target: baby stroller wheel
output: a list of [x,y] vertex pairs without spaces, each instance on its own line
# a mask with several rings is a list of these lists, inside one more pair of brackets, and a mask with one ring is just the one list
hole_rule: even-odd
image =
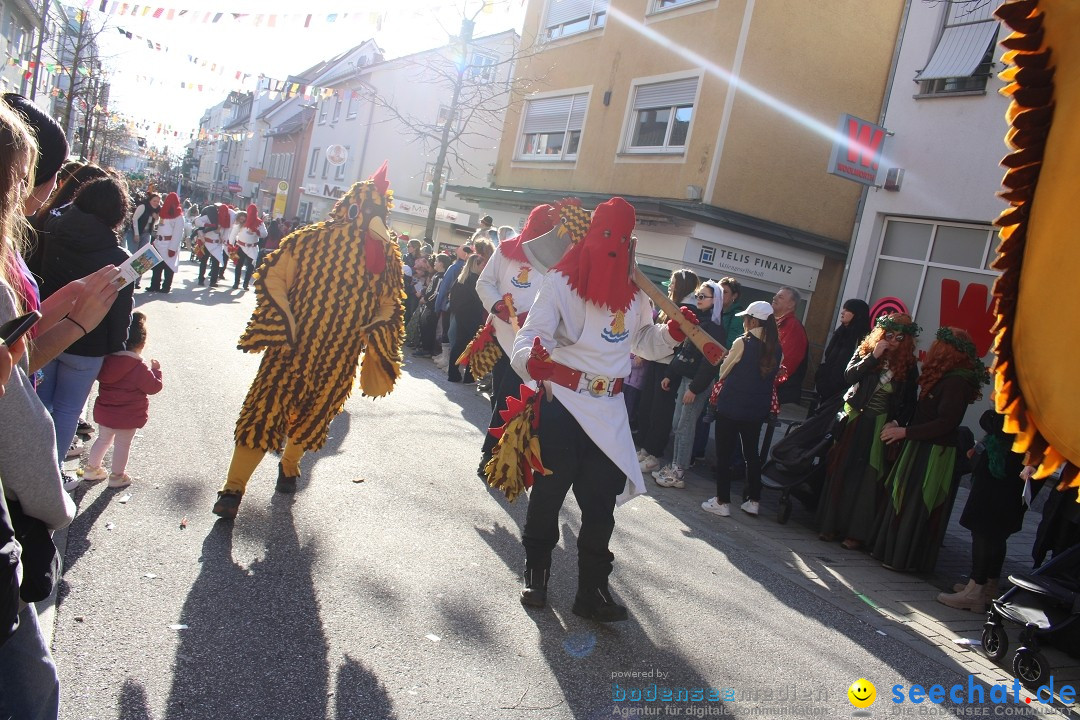
[[785,494],[780,498],[777,518],[778,524],[786,524],[790,517],[792,509],[792,503],[790,498]]
[[987,624],[984,628],[981,638],[982,646],[987,656],[994,661],[999,661],[1004,658],[1008,651],[1009,641],[1004,629],[1001,625],[991,624]]
[[1013,660],[1012,667],[1014,675],[1019,679],[1024,686],[1030,690],[1035,690],[1041,685],[1044,678],[1048,675],[1049,665],[1044,657],[1040,652],[1023,647],[1016,651]]

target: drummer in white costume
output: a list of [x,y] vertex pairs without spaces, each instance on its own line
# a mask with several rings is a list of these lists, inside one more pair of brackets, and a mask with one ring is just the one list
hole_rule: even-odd
[[242,274],[246,267],[246,273],[243,277],[243,289],[247,291],[254,269],[254,264],[259,254],[259,241],[267,236],[268,232],[263,220],[259,218],[257,205],[249,204],[245,212],[237,213],[236,222],[230,243],[236,246],[238,258],[234,263],[235,269],[233,288],[238,290]]
[[567,492],[572,486],[583,516],[578,541],[578,589],[572,611],[594,621],[609,622],[627,619],[627,609],[615,602],[607,587],[614,557],[609,549],[617,497],[626,490],[625,497],[646,492],[629,427],[625,404],[619,393],[631,367],[630,353],[649,359],[665,357],[686,337],[673,319],[666,325],[653,325],[649,300],[632,281],[634,208],[621,198],[613,198],[596,209],[584,240],[570,248],[548,275],[514,344],[512,365],[519,375],[540,381],[547,395],[541,404],[538,434],[543,465],[553,473],[534,477],[523,535],[526,556],[525,585],[520,598],[523,605],[541,607],[545,604],[552,551],[559,539],[559,513]]
[[157,229],[157,234],[152,243],[163,260],[153,268],[150,285],[146,291],[167,293],[171,291],[171,286],[174,273],[178,270],[179,253],[185,232],[185,220],[178,195],[174,192],[169,192],[159,212],[160,220]]
[[[520,328],[539,291],[545,276],[530,264],[521,247],[522,243],[544,234],[553,229],[557,211],[555,207],[546,204],[537,206],[530,214],[520,235],[500,243],[477,280],[476,291],[485,307],[490,308],[491,316],[489,322],[494,326],[496,339],[503,353],[492,370],[492,415],[488,427],[498,427],[503,424],[500,412],[506,409],[506,398],[511,395],[516,396],[522,380],[510,365],[509,358],[513,351],[515,327],[510,320],[510,308],[504,300],[508,293],[511,297],[511,304],[517,315],[516,327]],[[484,470],[498,439],[488,432],[484,440],[478,474],[485,478]]]
[[224,247],[225,241],[229,236],[236,217],[235,211],[226,204],[213,204],[204,208],[202,214],[197,217],[194,222],[195,227],[200,230],[200,236],[204,242],[205,254],[200,258],[198,284],[203,286],[207,262],[210,261],[210,286],[216,285],[219,278],[224,269]]

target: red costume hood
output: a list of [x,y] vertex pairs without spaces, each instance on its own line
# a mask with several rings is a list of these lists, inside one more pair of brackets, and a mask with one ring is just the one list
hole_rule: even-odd
[[553,229],[557,215],[556,208],[548,204],[544,204],[536,207],[532,210],[521,233],[515,237],[501,242],[498,249],[506,258],[519,262],[528,262],[521,245],[525,242],[540,236]]
[[262,221],[258,216],[258,210],[257,206],[253,204],[248,204],[246,211],[246,219],[244,225],[244,227],[254,233],[258,233],[258,228]]
[[159,211],[159,216],[163,219],[172,219],[178,217],[183,213],[178,195],[174,192],[170,192],[166,197]]
[[571,288],[583,299],[615,312],[627,310],[638,290],[632,280],[635,240],[631,235],[637,219],[634,208],[621,197],[614,197],[596,208],[587,232],[581,242],[571,246],[552,270],[565,276]]

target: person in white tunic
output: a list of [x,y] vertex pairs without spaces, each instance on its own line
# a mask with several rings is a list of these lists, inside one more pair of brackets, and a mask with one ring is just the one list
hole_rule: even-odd
[[200,235],[204,246],[205,252],[199,262],[198,284],[203,285],[205,281],[205,274],[208,260],[210,264],[210,286],[215,286],[224,269],[224,247],[225,241],[229,236],[236,217],[236,212],[225,203],[206,206],[194,222],[195,227],[201,231]]
[[[492,370],[491,417],[488,428],[502,426],[501,412],[506,409],[506,397],[516,395],[523,379],[511,368],[510,361],[516,331],[523,324],[544,280],[545,276],[530,264],[522,248],[522,243],[544,234],[553,229],[557,211],[551,204],[536,206],[530,214],[520,235],[501,242],[479,276],[475,289],[483,304],[491,313],[489,321],[494,328],[496,339],[503,353]],[[485,436],[478,472],[481,478],[486,477],[484,469],[498,440],[489,432]],[[515,321],[511,321],[510,308],[516,313]],[[505,302],[508,294],[511,302]]]
[[249,204],[245,212],[238,213],[231,243],[237,247],[238,260],[234,263],[235,271],[233,288],[238,290],[243,273],[243,289],[248,290],[254,268],[254,264],[259,254],[259,241],[267,236],[268,232],[263,220],[258,216],[258,209],[256,205]]
[[159,212],[160,219],[153,245],[163,260],[153,268],[150,286],[145,291],[170,293],[173,276],[178,269],[179,253],[185,232],[185,220],[178,195],[174,192],[169,192]]
[[619,394],[631,367],[630,353],[649,359],[667,356],[685,336],[673,319],[666,325],[653,325],[648,297],[632,283],[635,212],[631,205],[618,196],[597,207],[585,239],[570,248],[549,273],[513,345],[512,365],[519,375],[542,383],[538,433],[542,463],[552,474],[534,476],[522,541],[526,551],[525,582],[519,599],[525,606],[544,607],[551,564],[551,553],[559,539],[559,514],[568,489],[573,488],[582,516],[578,542],[578,589],[572,609],[575,614],[596,621],[609,622],[627,619],[627,609],[614,601],[607,585],[614,558],[609,549],[617,498],[646,492],[629,427],[625,404]]

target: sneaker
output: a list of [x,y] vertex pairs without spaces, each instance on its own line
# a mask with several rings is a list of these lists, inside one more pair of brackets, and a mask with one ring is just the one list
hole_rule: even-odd
[[741,506],[741,509],[748,514],[755,516],[759,515],[759,502],[750,500],[746,500]]
[[96,482],[104,480],[108,477],[109,473],[102,467],[87,466],[83,473],[83,480],[89,482]]
[[658,459],[650,454],[646,453],[640,461],[640,468],[642,472],[650,472],[660,468],[660,463]]
[[93,434],[95,430],[93,425],[81,419],[79,419],[77,427],[76,434],[80,436],[89,436]]
[[62,475],[63,486],[65,491],[71,492],[78,488],[82,482],[82,478],[64,473]]
[[121,488],[126,487],[132,484],[132,478],[125,473],[123,474],[116,474],[114,473],[109,475],[108,487],[113,488]]
[[702,509],[708,512],[724,517],[730,517],[730,503],[720,503],[716,497],[714,497],[701,504]]
[[441,354],[433,357],[433,361],[437,368],[444,370],[448,368],[449,363],[449,359],[447,354],[445,352]]
[[70,459],[79,458],[83,451],[83,444],[81,440],[76,439],[72,441],[66,454],[65,459]]
[[639,463],[643,460],[648,453],[642,448],[637,450],[636,456]]
[[668,472],[659,471],[661,473],[653,472],[656,484],[663,487],[675,488],[680,489],[685,488],[684,473],[677,465],[673,464],[664,470]]

